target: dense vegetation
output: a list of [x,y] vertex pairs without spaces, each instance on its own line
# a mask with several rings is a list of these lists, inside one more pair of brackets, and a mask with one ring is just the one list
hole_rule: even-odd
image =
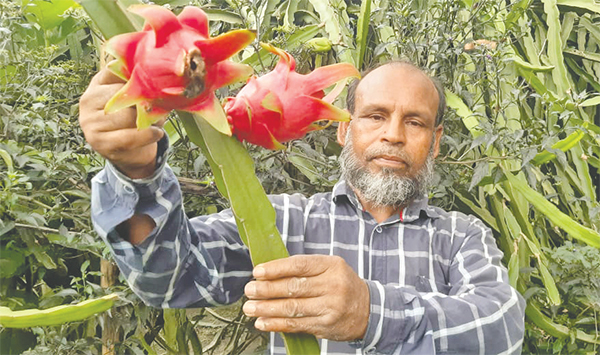
[[[600,183],[597,172],[600,167],[600,96],[600,6],[591,0],[434,0],[368,1],[306,0],[215,1],[161,0],[176,11],[189,3],[204,7],[210,15],[213,34],[233,28],[256,28],[259,39],[288,50],[297,58],[301,73],[337,61],[351,62],[361,69],[392,58],[408,58],[444,81],[450,109],[446,116],[445,137],[431,196],[435,203],[447,209],[457,209],[480,216],[495,232],[513,283],[528,300],[527,324],[524,353],[598,353],[600,349]],[[237,353],[260,347],[261,339],[237,308],[186,311],[149,309],[140,303],[121,279],[111,280],[108,250],[94,234],[89,217],[89,181],[103,166],[103,160],[86,146],[77,122],[79,97],[101,64],[101,35],[73,0],[0,0],[0,265],[0,304],[14,310],[47,307],[93,298],[115,291],[123,295],[119,304],[109,314],[62,326],[21,329],[0,328],[0,354],[100,353],[103,347],[118,354],[226,352]],[[290,144],[283,152],[247,146],[256,162],[257,175],[268,193],[289,192],[312,193],[329,189],[340,175],[335,159],[339,151],[331,127]],[[174,115],[167,127],[174,143],[170,163],[181,178],[189,216],[217,211],[228,205],[213,186],[210,170],[199,149],[189,142]],[[251,64],[259,74],[271,69],[276,59],[254,44],[236,59]],[[233,86],[218,93],[223,98],[240,88]],[[323,38],[318,46],[312,38]]]

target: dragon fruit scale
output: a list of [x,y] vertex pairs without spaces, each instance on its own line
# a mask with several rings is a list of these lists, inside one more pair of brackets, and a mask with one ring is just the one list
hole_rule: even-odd
[[156,5],[132,5],[128,10],[144,18],[145,23],[142,31],[115,36],[106,43],[106,51],[116,58],[107,65],[114,74],[127,81],[123,88],[106,103],[105,112],[111,113],[123,108],[136,105],[138,129],[145,128],[165,118],[171,110],[176,109],[196,113],[203,117],[216,129],[224,134],[231,135],[231,130],[221,106],[213,91],[221,87],[248,78],[253,72],[252,67],[227,60],[254,40],[255,33],[248,30],[234,30],[212,38],[209,34],[207,13],[196,7],[187,7],[177,16],[167,9]]
[[273,71],[259,77],[251,77],[235,98],[228,98],[225,104],[225,111],[234,135],[240,140],[249,142],[270,149],[282,149],[286,147],[281,143],[303,137],[306,133],[323,128],[318,121],[350,121],[350,112],[330,105],[343,88],[344,80],[326,96],[322,90],[348,77],[360,77],[359,73],[352,64],[342,63],[321,67],[306,75],[300,74],[295,71],[296,60],[288,53],[269,44],[261,43],[262,47],[280,57],[279,61]]

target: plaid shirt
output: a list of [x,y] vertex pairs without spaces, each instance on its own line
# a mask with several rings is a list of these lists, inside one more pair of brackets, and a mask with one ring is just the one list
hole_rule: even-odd
[[[321,341],[322,354],[435,354],[520,354],[524,330],[524,299],[509,285],[506,268],[501,265],[502,253],[497,247],[491,231],[478,219],[458,212],[447,212],[428,205],[426,198],[415,201],[399,214],[379,224],[363,209],[356,196],[344,181],[340,181],[330,193],[323,193],[307,198],[299,194],[269,196],[277,213],[277,225],[290,254],[321,254],[341,256],[368,285],[371,305],[368,327],[363,340],[352,342]],[[242,243],[231,211],[188,219],[183,211],[182,198],[177,179],[164,162],[166,154],[160,154],[159,167],[153,176],[142,180],[130,180],[109,164],[92,181],[92,217],[96,229],[109,245],[117,263],[132,289],[145,303],[157,307],[201,307],[233,303],[242,296],[245,284],[250,280],[252,267],[247,248]],[[114,227],[136,214],[148,214],[158,226],[142,244],[134,246],[118,235]],[[271,333],[270,354],[286,354],[279,335]]]

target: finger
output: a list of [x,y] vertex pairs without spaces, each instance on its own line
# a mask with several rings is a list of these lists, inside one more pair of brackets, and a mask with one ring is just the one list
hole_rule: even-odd
[[104,155],[117,155],[122,152],[131,151],[156,143],[163,137],[164,131],[157,127],[150,127],[146,129],[138,130],[135,128],[129,128],[105,132],[99,133],[99,137],[97,142],[90,142],[91,145],[100,153]]
[[286,278],[269,281],[250,281],[245,287],[244,291],[246,296],[250,299],[265,299],[288,298],[297,298],[316,297],[324,294],[323,286],[324,286],[320,279],[316,277],[289,277],[291,278]]
[[123,84],[126,82],[114,74],[107,68],[106,67],[101,70],[98,73],[98,74],[93,78],[97,80],[99,85],[105,85],[114,84],[118,83]]
[[314,317],[322,315],[324,309],[321,298],[290,298],[286,299],[279,299],[262,301],[250,300],[243,305],[243,310],[246,315],[252,317],[286,318],[291,318]]
[[104,111],[105,106],[108,101],[122,88],[124,84],[120,83],[115,83],[99,85],[97,80],[95,81],[93,80],[82,96],[80,100],[80,105],[83,111],[87,110],[91,112],[96,111]]
[[255,328],[261,331],[270,332],[299,333],[313,334],[318,336],[321,334],[316,330],[320,327],[314,325],[318,323],[318,317],[290,318],[274,318],[260,317],[255,322]]
[[137,112],[135,107],[129,107],[110,114],[105,114],[102,107],[98,107],[94,117],[89,123],[89,124],[93,125],[93,129],[98,132],[112,131],[130,128],[134,128],[137,129]]
[[327,270],[332,261],[333,256],[319,255],[296,255],[291,257],[270,261],[256,266],[253,271],[253,276],[259,280],[272,280],[286,277],[315,276],[320,274]]

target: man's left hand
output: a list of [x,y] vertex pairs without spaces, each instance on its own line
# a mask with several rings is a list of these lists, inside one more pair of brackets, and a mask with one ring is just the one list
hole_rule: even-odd
[[248,283],[245,288],[245,294],[250,300],[244,304],[243,309],[246,315],[257,318],[255,325],[258,330],[291,333],[307,333],[323,338],[340,341],[362,339],[366,331],[370,309],[369,289],[366,284],[342,258],[336,256],[314,255],[298,255],[287,258],[280,259],[258,265],[254,268],[253,275],[256,280]]

